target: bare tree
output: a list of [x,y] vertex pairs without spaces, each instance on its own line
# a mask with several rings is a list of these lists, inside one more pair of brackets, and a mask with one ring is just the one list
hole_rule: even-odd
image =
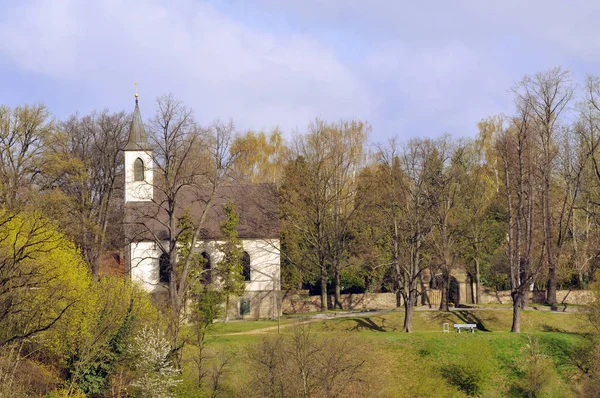
[[53,124],[50,113],[44,105],[27,105],[12,109],[6,106],[0,106],[0,203],[12,208],[16,207],[31,200],[31,194],[39,172],[41,157],[47,137],[53,128]]
[[[169,308],[172,313],[171,338],[173,343],[177,342],[178,331],[190,284],[189,278],[196,263],[198,244],[201,240],[204,224],[219,194],[219,189],[228,179],[228,173],[238,154],[230,152],[230,147],[235,135],[235,129],[233,123],[214,122],[209,128],[203,129],[198,126],[193,117],[192,110],[171,95],[165,95],[158,98],[156,114],[148,125],[151,140],[155,149],[152,154],[154,168],[153,197],[150,204],[130,205],[133,215],[128,221],[131,237],[144,236],[150,239],[156,244],[166,261],[166,271],[168,278]],[[183,258],[178,251],[178,242],[183,232],[190,234],[190,250]],[[180,225],[180,221],[185,214],[192,216],[184,228]]]
[[309,133],[296,139],[294,149],[297,159],[287,169],[287,174],[282,187],[283,219],[299,236],[307,246],[307,250],[302,255],[311,259],[307,262],[316,264],[318,268],[317,272],[321,290],[321,309],[326,310],[328,306],[327,293],[327,279],[333,275],[335,292],[335,306],[341,308],[341,270],[345,266],[350,242],[349,230],[358,205],[356,175],[363,163],[363,146],[370,127],[362,122],[353,121],[329,124],[319,120],[309,126]]
[[290,336],[280,336],[264,339],[249,352],[252,365],[253,379],[252,388],[256,396],[271,397],[310,397],[317,396],[328,397],[351,396],[363,396],[368,392],[373,393],[377,387],[369,384],[367,360],[368,355],[364,347],[360,348],[350,336],[339,336],[334,339],[322,337],[311,331],[308,325],[298,325]]
[[539,258],[536,264],[532,259],[534,244],[535,217],[535,204],[537,200],[538,191],[534,190],[536,184],[534,170],[537,160],[535,146],[535,142],[531,136],[530,121],[530,114],[527,108],[521,108],[519,116],[512,120],[510,125],[499,138],[496,145],[502,165],[503,179],[508,222],[507,244],[511,286],[511,295],[513,302],[513,313],[512,332],[520,332],[520,312],[526,302],[528,290],[544,263],[544,239],[539,249]]
[[561,232],[567,214],[563,205],[559,217],[559,225],[555,226],[553,222],[553,207],[555,199],[552,191],[553,172],[557,151],[556,142],[561,115],[567,108],[573,97],[574,89],[570,72],[559,67],[534,75],[525,77],[514,90],[517,97],[517,105],[521,112],[528,112],[529,121],[528,126],[530,130],[534,131],[540,144],[541,154],[539,161],[539,170],[542,181],[542,194],[540,198],[542,202],[543,212],[543,225],[546,255],[548,266],[548,277],[546,301],[551,304],[556,303],[556,291],[557,287],[556,272],[560,250],[564,237]]
[[106,110],[81,117],[77,115],[72,116],[65,122],[59,124],[59,128],[53,132],[43,153],[40,179],[41,187],[46,193],[46,202],[50,211],[77,244],[94,278],[98,278],[100,256],[110,243],[121,241],[114,236],[122,237],[118,228],[108,229],[111,224],[121,225],[115,219],[121,214],[121,181],[123,168],[122,149],[125,145],[130,117],[123,112],[111,114]]
[[381,246],[387,249],[386,261],[382,265],[389,266],[393,277],[393,289],[396,294],[397,307],[404,303],[405,313],[403,332],[412,331],[412,318],[425,270],[430,269],[430,263],[424,259],[424,246],[432,228],[431,205],[427,184],[428,162],[433,154],[434,145],[431,141],[414,139],[401,148],[395,140],[391,140],[386,147],[381,147],[378,153],[377,167],[372,184],[366,189],[375,192],[369,200],[365,200],[363,211],[372,212],[379,215],[376,219],[383,234]]

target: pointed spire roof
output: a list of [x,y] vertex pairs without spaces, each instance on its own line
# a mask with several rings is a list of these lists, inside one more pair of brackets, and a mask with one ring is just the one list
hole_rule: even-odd
[[132,120],[129,138],[128,142],[124,149],[125,150],[150,150],[151,148],[148,142],[141,115],[139,108],[138,101],[138,95],[136,92],[135,97],[135,107]]

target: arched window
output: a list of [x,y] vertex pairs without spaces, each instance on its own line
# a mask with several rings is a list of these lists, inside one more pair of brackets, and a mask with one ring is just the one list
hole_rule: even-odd
[[204,260],[202,266],[203,271],[201,276],[201,280],[202,284],[207,285],[211,283],[212,283],[212,279],[211,262],[209,254],[205,251],[201,253],[203,260]]
[[134,176],[134,181],[144,181],[144,164],[141,158],[137,158],[134,162],[133,166]]
[[170,266],[169,255],[166,253],[162,253],[159,260],[159,281],[162,283],[168,283],[170,280]]
[[242,272],[245,281],[250,281],[251,279],[251,267],[250,256],[245,250],[242,257]]

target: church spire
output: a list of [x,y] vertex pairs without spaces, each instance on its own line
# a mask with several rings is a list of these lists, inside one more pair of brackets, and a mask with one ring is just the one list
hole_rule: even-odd
[[128,142],[124,149],[125,150],[150,150],[151,148],[148,142],[141,115],[139,108],[138,102],[137,83],[135,83],[136,88],[135,97],[135,107],[132,120],[129,138]]

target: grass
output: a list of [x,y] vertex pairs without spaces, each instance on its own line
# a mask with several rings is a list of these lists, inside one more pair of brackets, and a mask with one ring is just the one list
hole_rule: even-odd
[[[461,397],[466,395],[443,375],[445,370],[457,365],[472,367],[483,375],[482,396],[489,397],[522,396],[519,384],[528,368],[525,351],[531,339],[537,339],[542,347],[545,366],[551,377],[547,385],[547,396],[568,397],[576,395],[576,385],[573,381],[578,371],[574,363],[573,353],[575,348],[586,343],[586,333],[590,332],[585,316],[577,313],[563,313],[527,310],[522,312],[522,334],[509,333],[512,317],[511,312],[492,309],[455,311],[448,313],[436,311],[416,311],[413,320],[414,333],[402,333],[403,311],[360,317],[349,317],[311,322],[311,331],[333,337],[348,333],[358,338],[361,345],[368,346],[371,357],[366,360],[381,388],[375,395],[385,397],[434,397],[438,396]],[[227,335],[277,326],[277,321],[249,321],[216,324],[208,340],[210,348],[216,357],[227,355],[231,358],[230,370],[225,377],[225,387],[221,396],[245,396],[245,382],[250,376],[247,355],[248,349],[265,336],[276,334],[276,329],[256,334]],[[479,324],[476,333],[442,333],[443,322],[454,323],[472,322]],[[194,346],[188,346],[184,354],[190,364],[194,351]],[[282,320],[282,325],[290,325],[303,320],[289,318]],[[194,370],[188,367],[186,378],[194,379]],[[280,330],[284,334],[292,333],[293,327],[285,327]]]

